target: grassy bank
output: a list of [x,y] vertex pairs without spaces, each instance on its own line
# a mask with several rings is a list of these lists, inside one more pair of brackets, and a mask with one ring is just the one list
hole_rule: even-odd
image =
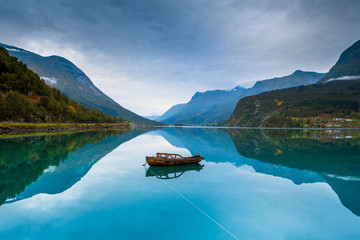
[[130,124],[126,123],[0,123],[0,134],[8,133],[29,132],[44,132],[67,131],[90,130],[103,129],[123,129],[130,128]]

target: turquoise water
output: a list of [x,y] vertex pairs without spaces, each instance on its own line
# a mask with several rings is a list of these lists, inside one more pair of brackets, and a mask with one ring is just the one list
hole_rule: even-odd
[[[0,239],[237,239],[360,239],[360,131],[310,131],[288,130],[242,130],[194,128],[160,128],[107,132],[90,132],[58,135],[0,139],[0,235]],[[200,164],[174,168],[154,168],[144,167],[145,157],[156,152],[174,152],[186,155],[200,153],[205,159]]]

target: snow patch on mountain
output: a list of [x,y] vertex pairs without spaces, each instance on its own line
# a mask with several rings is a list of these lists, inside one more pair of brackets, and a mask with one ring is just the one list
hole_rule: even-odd
[[6,47],[4,48],[8,51],[12,51],[19,52],[21,51],[19,49],[11,48],[6,48]]
[[336,78],[332,78],[327,80],[324,82],[322,83],[326,83],[331,81],[346,80],[360,80],[360,76],[358,75],[354,75],[356,76],[344,76]]
[[45,83],[52,86],[57,84],[57,79],[53,77],[52,78],[46,77],[42,76],[44,77],[40,77],[41,79],[45,81]]

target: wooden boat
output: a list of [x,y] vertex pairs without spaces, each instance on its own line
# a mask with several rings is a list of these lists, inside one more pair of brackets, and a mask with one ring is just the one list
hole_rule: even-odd
[[148,177],[153,177],[155,176],[156,178],[165,180],[166,179],[170,179],[177,178],[181,176],[186,172],[191,171],[195,171],[199,172],[204,167],[198,163],[194,163],[196,164],[192,164],[173,166],[151,166],[148,168],[146,170],[145,176]]
[[156,157],[148,157],[147,155],[146,159],[147,163],[151,166],[170,166],[187,164],[191,164],[200,162],[203,158],[198,154],[194,156],[188,157],[182,157],[182,156],[178,154],[164,153],[156,153]]

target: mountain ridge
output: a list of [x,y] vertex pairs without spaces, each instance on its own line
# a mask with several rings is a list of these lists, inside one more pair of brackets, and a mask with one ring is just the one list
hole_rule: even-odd
[[105,94],[95,86],[85,73],[70,61],[63,57],[54,55],[46,57],[41,56],[37,54],[18,47],[0,43],[0,46],[3,46],[8,51],[10,55],[16,57],[23,62],[32,70],[36,73],[50,86],[58,89],[72,99],[89,108],[99,110],[110,116],[118,116],[128,120],[148,124],[154,124],[155,122],[144,118],[123,107]]
[[170,124],[187,124],[191,125],[204,124],[217,124],[229,119],[234,110],[238,100],[245,97],[272,90],[291,87],[292,86],[307,85],[315,83],[326,74],[320,73],[297,70],[290,75],[258,81],[250,88],[246,89],[240,86],[236,86],[235,88],[228,90],[211,90],[204,92],[196,92],[192,97],[190,101],[184,104],[181,104],[181,108],[176,105],[172,107],[160,117],[155,120]]
[[360,79],[360,40],[359,40],[349,47],[344,51],[343,51],[335,65],[334,65],[324,77],[320,79],[318,83],[324,83],[330,80],[351,80],[351,78],[355,79]]
[[41,80],[39,76],[27,67],[27,65],[21,62],[15,57],[11,56],[6,49],[0,46],[0,121],[30,122],[75,123],[84,123],[125,122],[121,117],[109,116],[98,110],[90,109],[69,98],[59,90],[51,87]]
[[[315,84],[311,85],[290,88],[262,93],[244,98],[239,100],[233,113],[227,124],[231,126],[272,127],[318,127],[327,128],[331,127],[356,128],[360,127],[360,76],[358,79],[355,74],[360,74],[360,41],[358,41],[343,52],[337,62],[324,77]],[[349,76],[355,76],[355,78],[349,78]]]
[[155,119],[157,121],[162,121],[175,115],[179,113],[185,105],[187,103],[183,103],[181,104],[177,104],[173,106],[169,109],[163,114]]

